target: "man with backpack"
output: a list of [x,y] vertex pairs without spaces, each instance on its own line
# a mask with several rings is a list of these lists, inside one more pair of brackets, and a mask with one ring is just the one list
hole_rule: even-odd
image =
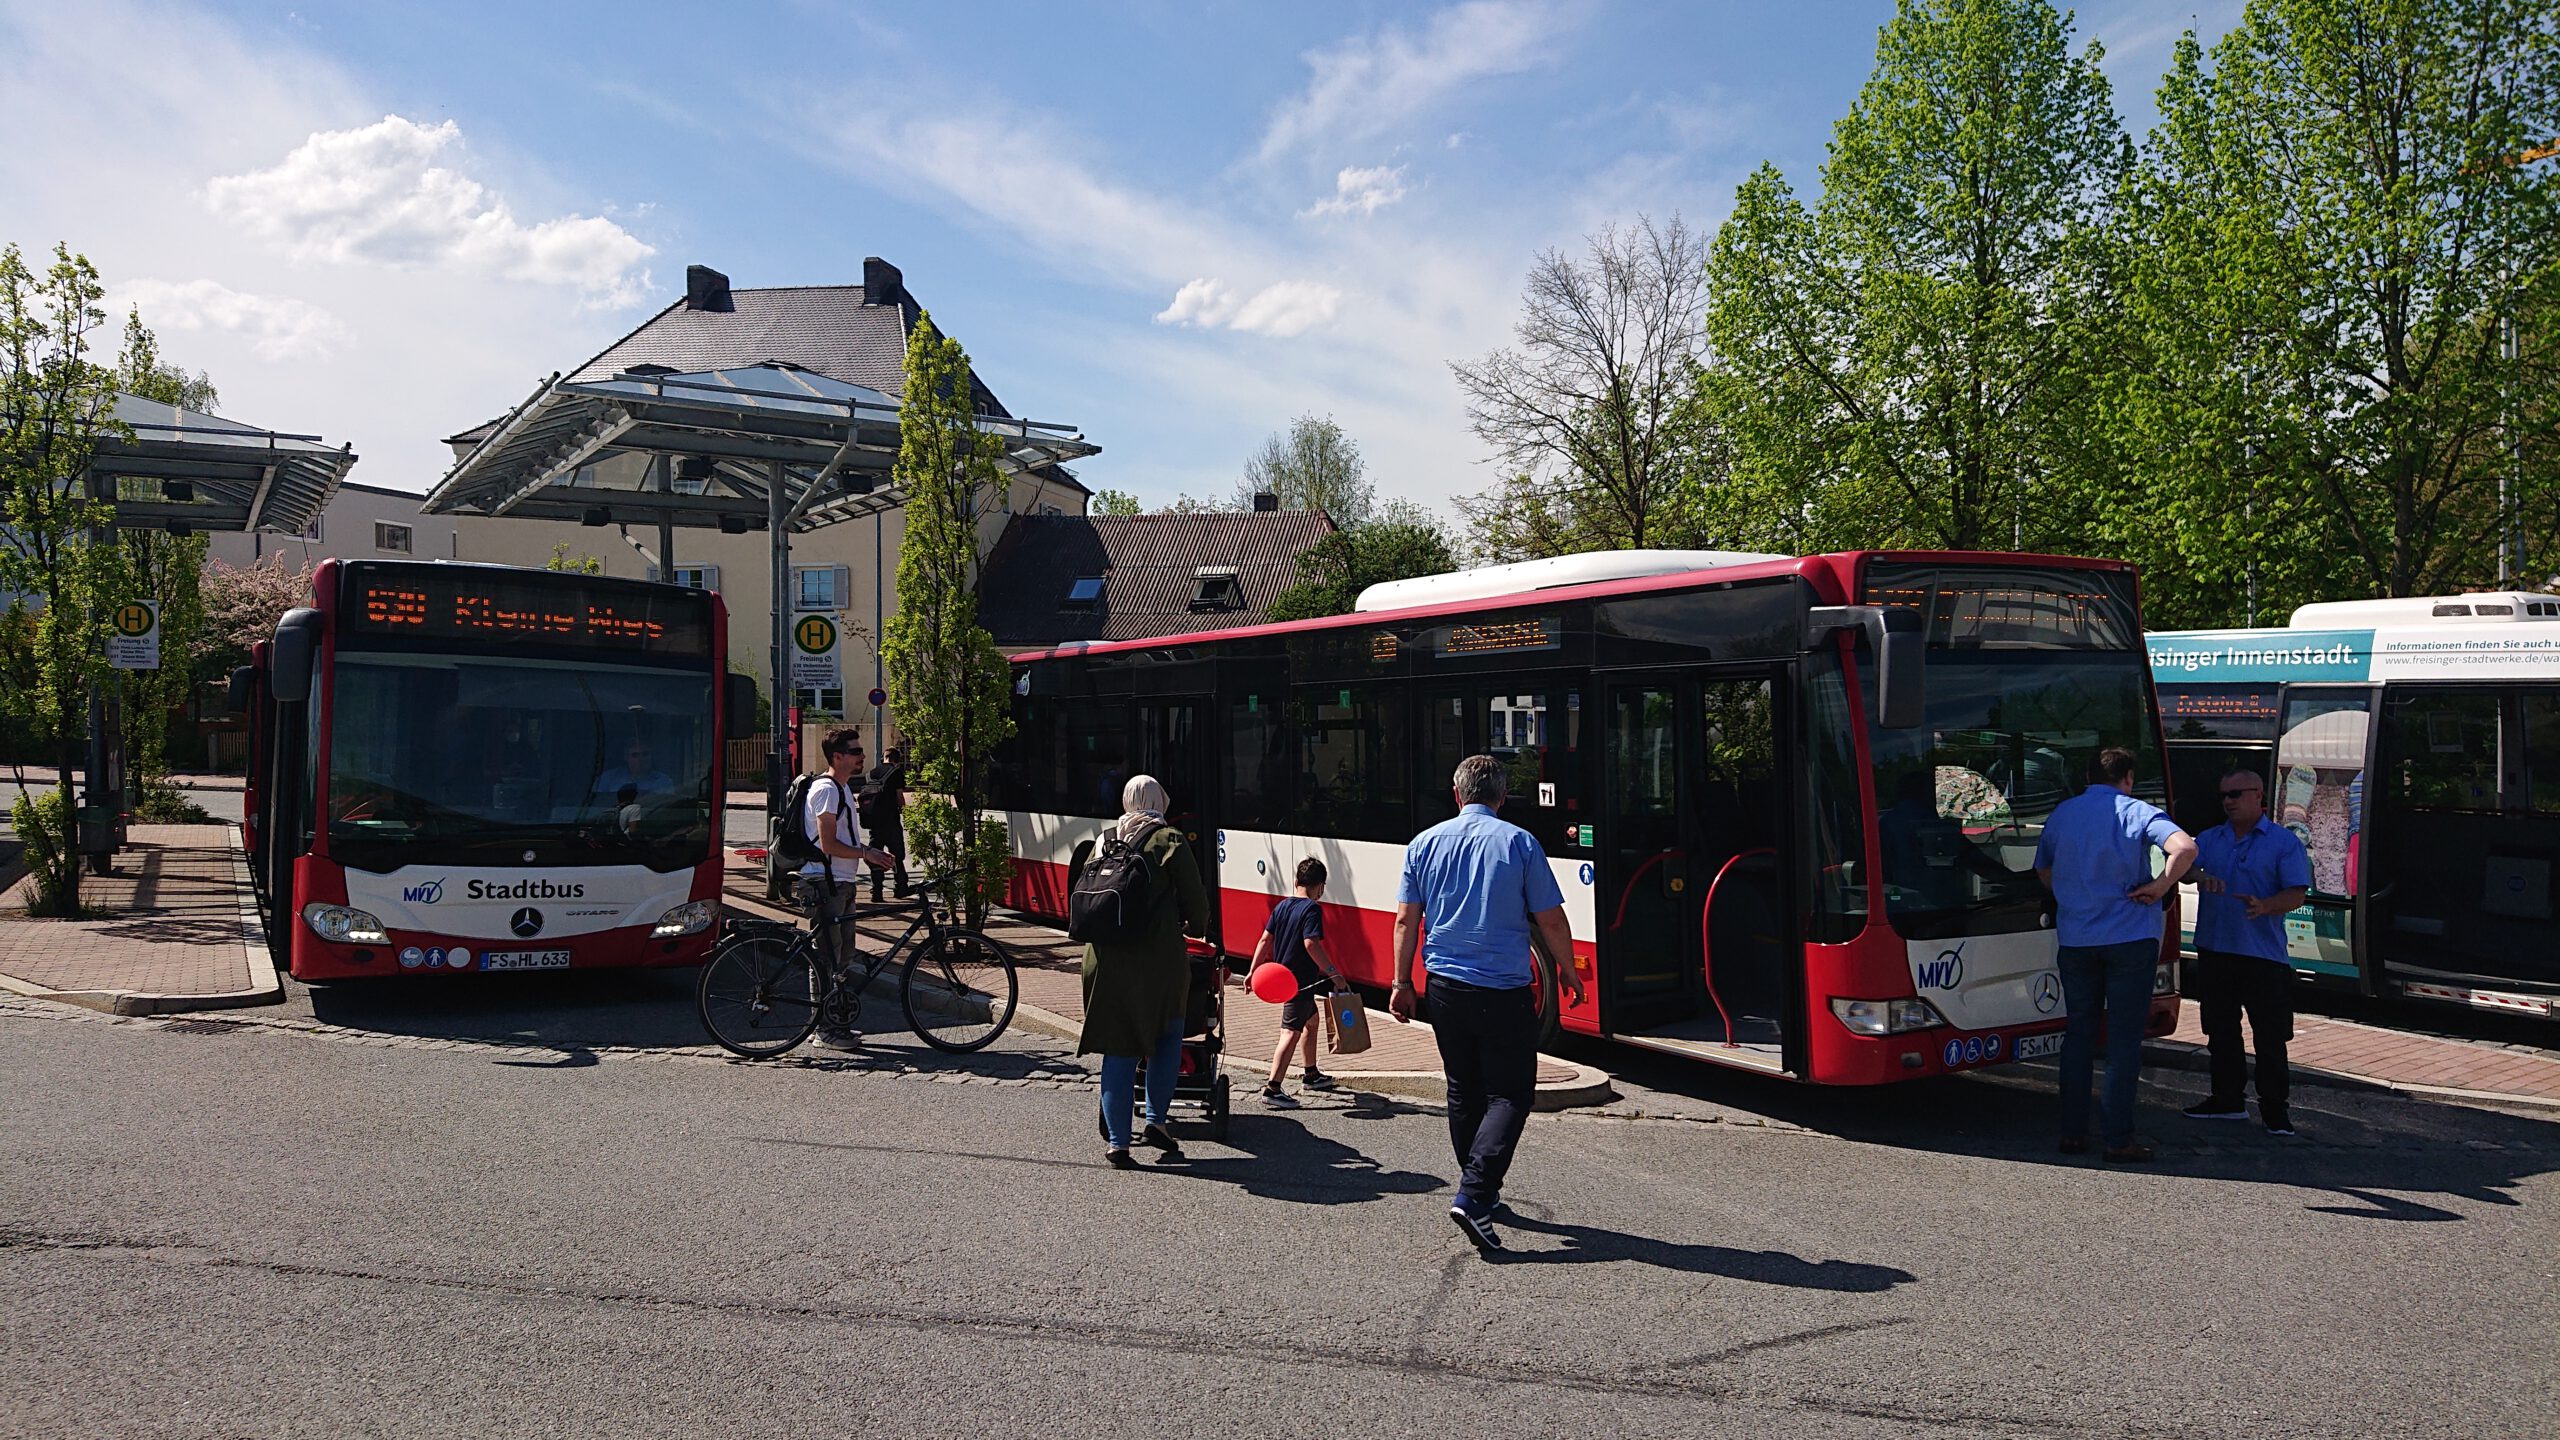
[[892,857],[891,869],[874,868],[871,878],[873,904],[883,903],[883,888],[893,869],[896,895],[903,899],[908,886],[904,866],[906,850],[903,834],[903,790],[906,782],[902,748],[891,746],[884,751],[884,764],[870,771],[860,793],[859,817],[870,840]]
[[[791,786],[773,841],[776,862],[798,864],[798,873],[817,893],[814,921],[825,952],[840,965],[849,955],[861,865],[884,866],[893,859],[886,851],[866,845],[855,802],[863,755],[856,727],[844,726],[829,730],[821,746],[829,767],[823,774],[803,776]],[[819,1042],[842,1050],[860,1046],[860,1033],[829,1025],[820,1029]]]

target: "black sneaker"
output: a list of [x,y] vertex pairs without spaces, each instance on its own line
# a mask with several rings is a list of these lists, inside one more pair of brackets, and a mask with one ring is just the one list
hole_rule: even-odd
[[2202,1120],[2246,1120],[2247,1114],[2245,1105],[2238,1101],[2228,1101],[2209,1096],[2204,1100],[2185,1108],[2182,1112],[2187,1118]]
[[1453,1221],[1481,1253],[1499,1252],[1504,1247],[1490,1220],[1475,1216],[1462,1205],[1452,1205],[1449,1212]]
[[816,1044],[822,1047],[845,1052],[859,1052],[863,1046],[863,1037],[860,1031],[840,1026],[821,1027],[813,1037]]
[[1297,1099],[1278,1087],[1266,1086],[1260,1093],[1261,1103],[1267,1108],[1285,1110],[1300,1108],[1300,1103]]
[[1141,1146],[1161,1151],[1164,1163],[1184,1159],[1184,1154],[1177,1140],[1161,1125],[1148,1123],[1135,1142]]
[[1333,1077],[1318,1070],[1309,1070],[1302,1073],[1301,1082],[1303,1087],[1310,1090],[1323,1091],[1332,1091],[1340,1088],[1340,1082]]
[[2268,1110],[2263,1107],[2261,1117],[2268,1133],[2273,1136],[2290,1137],[2297,1133],[2291,1124],[2288,1112],[2283,1109]]

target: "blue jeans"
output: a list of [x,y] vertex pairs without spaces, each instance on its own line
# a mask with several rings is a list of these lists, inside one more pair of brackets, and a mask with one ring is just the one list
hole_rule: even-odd
[[2142,1040],[2161,946],[2157,940],[2139,940],[2099,946],[2060,946],[2057,954],[2067,1012],[2067,1025],[2060,1054],[2061,1135],[2068,1140],[2086,1137],[2093,1064],[2103,1014],[2107,1063],[2099,1101],[2102,1143],[2113,1148],[2132,1142]]
[[[1105,1055],[1101,1068],[1101,1106],[1108,1148],[1118,1150],[1130,1149],[1132,1112],[1140,1058]],[[1147,1122],[1161,1126],[1167,1123],[1180,1068],[1183,1023],[1178,1017],[1157,1043],[1154,1051],[1146,1060]]]

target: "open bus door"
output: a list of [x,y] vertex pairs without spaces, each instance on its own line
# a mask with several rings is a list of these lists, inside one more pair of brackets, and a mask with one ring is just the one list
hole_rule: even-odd
[[268,946],[280,969],[290,970],[292,939],[298,908],[293,882],[294,862],[310,846],[312,815],[311,703],[319,672],[322,617],[318,610],[303,607],[286,613],[266,651],[266,692],[261,710],[265,722],[263,736],[251,764],[258,783],[259,839],[251,858],[253,885],[259,892]]
[[1792,878],[1792,776],[1798,772],[1787,714],[1789,671],[1762,669],[1642,673],[1610,680],[1604,692],[1604,779],[1599,821],[1598,942],[1601,1019],[1607,1033],[1638,1044],[1766,1070],[1802,1073],[1803,964]]

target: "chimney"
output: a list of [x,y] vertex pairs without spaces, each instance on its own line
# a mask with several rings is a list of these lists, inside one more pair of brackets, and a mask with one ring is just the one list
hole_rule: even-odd
[[700,311],[728,311],[733,309],[729,277],[705,265],[688,265],[686,272],[686,309]]
[[1253,497],[1253,510],[1258,513],[1271,513],[1279,510],[1279,497],[1272,491],[1257,491]]
[[872,256],[864,258],[863,273],[864,303],[873,305],[896,304],[906,298],[900,269],[879,257]]

